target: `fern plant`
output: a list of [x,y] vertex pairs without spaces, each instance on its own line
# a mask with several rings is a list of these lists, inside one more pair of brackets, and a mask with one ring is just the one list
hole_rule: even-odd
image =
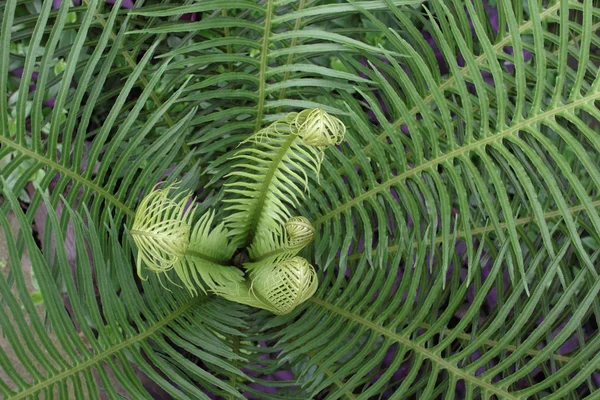
[[[133,223],[132,234],[138,248],[137,271],[142,280],[142,261],[152,271],[160,273],[173,269],[189,291],[195,294],[197,285],[206,293],[203,282],[215,293],[236,302],[270,310],[277,314],[286,314],[313,295],[317,287],[317,278],[313,267],[296,254],[314,239],[314,228],[305,217],[290,217],[288,205],[296,205],[303,194],[300,186],[308,186],[307,168],[318,174],[324,149],[341,141],[346,130],[341,121],[318,108],[290,114],[247,139],[256,146],[236,152],[234,158],[241,160],[235,171],[228,175],[233,181],[226,183],[230,206],[224,210],[229,213],[215,229],[210,228],[215,215],[214,211],[208,211],[201,217],[190,235],[192,210],[186,208],[191,200],[189,195],[169,197],[172,186],[149,193],[139,205]],[[226,264],[242,264],[249,276],[246,282],[237,270]],[[234,253],[240,245],[250,246]]]
[[480,398],[485,399],[596,398],[600,392],[600,247],[600,149],[599,4],[594,0],[438,0],[299,0],[141,1],[135,2],[7,0],[0,5],[0,177],[2,198],[0,220],[8,253],[0,277],[0,398],[144,398],[427,399]]

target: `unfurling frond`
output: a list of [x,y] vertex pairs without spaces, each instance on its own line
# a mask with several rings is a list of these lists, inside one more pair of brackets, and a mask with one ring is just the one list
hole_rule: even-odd
[[281,263],[271,266],[264,267],[256,270],[251,275],[252,279],[251,290],[257,298],[262,299],[266,302],[274,313],[280,315],[287,314],[300,304],[309,299],[315,292],[318,286],[318,280],[314,268],[309,264],[307,260],[301,257],[295,257]]
[[223,265],[209,260],[199,255],[187,254],[177,262],[173,268],[180,279],[191,294],[196,295],[199,290],[206,294],[207,292],[206,287],[217,294],[222,286],[236,285],[241,283],[244,279],[242,271],[235,267]]
[[232,284],[220,288],[214,292],[229,300],[267,310],[279,315],[288,314],[300,304],[309,299],[315,292],[318,286],[318,280],[314,268],[303,257],[294,257],[278,264],[256,263],[254,267],[250,272],[250,283]]
[[273,263],[278,263],[296,256],[301,249],[305,247],[315,239],[315,229],[307,218],[300,216],[296,216],[289,219],[286,223],[283,231],[279,230],[275,232],[271,232],[260,236],[257,236],[249,252],[250,256],[253,260],[260,261],[268,259]]
[[245,143],[250,142],[253,146],[239,150],[234,158],[240,161],[235,171],[228,175],[229,180],[226,184],[226,192],[229,197],[226,201],[233,204],[226,209],[232,213],[224,220],[236,246],[252,245],[256,238],[276,232],[291,217],[289,207],[297,206],[303,197],[308,185],[308,173],[318,176],[324,148],[342,140],[345,130],[343,124],[336,118],[319,109],[291,113],[250,137]]
[[242,304],[248,305],[257,308],[265,309],[274,312],[269,306],[270,305],[257,298],[251,290],[250,284],[247,280],[239,283],[232,283],[219,287],[214,293],[228,300]]
[[189,243],[189,236],[192,216],[194,212],[194,206],[187,207],[192,194],[179,193],[169,199],[169,193],[176,188],[175,184],[162,189],[156,189],[142,200],[136,211],[131,233],[138,248],[137,267],[138,274],[142,279],[142,261],[150,271],[157,272],[165,272],[171,269],[184,255]]
[[286,247],[289,249],[300,249],[304,247],[314,240],[315,234],[315,229],[307,218],[300,216],[290,218],[286,223],[285,228],[287,235]]
[[205,285],[212,290],[217,290],[219,286],[238,283],[243,281],[243,272],[236,268],[224,265],[233,255],[235,248],[227,241],[227,231],[222,223],[211,229],[215,211],[209,210],[199,219],[191,233],[189,244],[184,255],[174,267],[177,274],[188,290],[195,295],[197,288],[206,293]]
[[324,109],[317,108],[315,109],[310,109],[299,112],[293,119],[293,124],[296,129],[296,134],[302,138],[305,143],[323,150],[332,145],[341,143],[345,135],[346,128],[342,121],[323,110]]
[[214,210],[209,210],[201,216],[191,233],[189,246],[186,255],[197,253],[201,253],[203,257],[209,257],[217,262],[225,262],[232,258],[235,248],[227,240],[227,231],[223,222],[211,229],[212,224],[214,220],[215,214]]

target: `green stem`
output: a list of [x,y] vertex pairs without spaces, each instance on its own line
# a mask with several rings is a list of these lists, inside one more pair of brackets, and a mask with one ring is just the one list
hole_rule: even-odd
[[225,264],[220,260],[216,258],[212,257],[190,249],[186,249],[185,253],[184,254],[185,257],[192,257],[200,259],[207,262],[220,265],[224,267],[229,267],[229,266]]
[[272,18],[274,6],[274,0],[268,0],[264,24],[263,40],[262,45],[259,72],[259,78],[258,99],[256,119],[255,132],[261,129],[264,110],[266,78],[266,72],[268,61],[268,48],[270,41],[270,34]]

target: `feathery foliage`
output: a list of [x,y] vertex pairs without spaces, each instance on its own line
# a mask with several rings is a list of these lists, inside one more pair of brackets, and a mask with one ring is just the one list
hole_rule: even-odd
[[141,201],[137,209],[131,231],[132,236],[138,248],[137,269],[138,275],[142,276],[142,260],[148,269],[155,272],[164,272],[174,267],[184,256],[189,244],[189,237],[191,226],[191,217],[194,211],[186,209],[191,200],[189,195],[185,196],[177,195],[170,199],[169,194],[172,186],[164,189],[156,190]]
[[[8,248],[7,267],[0,269],[0,398],[213,398],[567,399],[596,398],[600,392],[600,213],[600,54],[600,7],[595,0],[454,1],[388,0],[229,0],[193,2],[138,1],[107,4],[100,1],[63,2],[9,0],[0,4],[0,129],[0,222]],[[135,274],[138,255],[144,266],[183,271],[172,283],[153,273]],[[178,230],[178,241],[140,240],[139,232],[158,232],[167,227]],[[167,187],[178,180],[179,196],[154,189],[163,180]],[[232,263],[238,255],[246,265],[246,275]],[[31,281],[40,287],[32,296]]]

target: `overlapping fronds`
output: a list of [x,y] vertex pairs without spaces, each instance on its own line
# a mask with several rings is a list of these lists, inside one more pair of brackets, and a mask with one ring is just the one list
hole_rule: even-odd
[[184,256],[180,259],[178,268],[182,271],[180,276],[188,289],[195,293],[197,288],[206,293],[205,285],[210,289],[214,291],[224,284],[236,284],[243,281],[243,274],[241,270],[226,265],[228,261],[232,259],[235,249],[227,239],[228,235],[223,222],[216,226],[212,227],[215,214],[213,210],[209,210],[200,217],[191,233],[189,243]]
[[[184,102],[200,107],[191,123],[196,127],[188,142],[195,154],[208,164],[202,170],[202,185],[210,184],[205,196],[217,195],[224,175],[230,172],[233,164],[229,150],[269,123],[280,119],[285,112],[319,108],[337,116],[345,113],[343,105],[336,103],[330,96],[339,97],[339,92],[355,92],[354,84],[358,82],[369,83],[368,79],[336,68],[328,57],[340,54],[350,54],[357,58],[364,54],[399,58],[403,56],[363,42],[346,34],[315,27],[314,22],[322,23],[359,14],[358,10],[350,4],[325,4],[321,1],[302,1],[296,2],[269,0],[261,3],[237,1],[211,1],[194,4],[147,7],[130,12],[134,18],[155,18],[154,25],[132,32],[133,37],[152,35],[159,38],[170,34],[173,46],[160,56],[164,58],[175,57],[168,68],[172,75],[165,88],[170,89],[177,88],[185,78],[192,74],[192,81],[185,89]],[[385,10],[388,6],[384,0],[370,0],[358,2],[371,11]],[[393,0],[392,4],[417,6],[422,0]],[[194,16],[199,20],[174,22],[182,15]]]
[[[126,14],[86,0],[79,8],[64,2],[58,11],[45,1],[35,17],[19,15],[16,0],[1,3],[0,57],[22,61],[22,76],[15,89],[9,63],[0,63],[0,98],[0,151],[3,203],[0,221],[9,240],[11,276],[0,275],[0,326],[10,345],[0,347],[0,393],[9,398],[78,394],[149,398],[150,385],[134,376],[140,370],[175,398],[207,398],[206,392],[233,398],[391,398],[576,399],[597,397],[600,356],[598,254],[600,225],[599,56],[600,9],[594,0],[510,1],[320,1],[205,1],[192,4],[145,5]],[[214,297],[191,298],[186,290],[165,291],[153,275],[146,281],[136,281],[133,253],[117,229],[133,219],[135,207],[166,172],[218,212],[215,218],[222,222],[223,178],[230,173],[228,189],[249,194],[230,211],[256,212],[255,225],[268,207],[273,231],[282,233],[261,246],[257,234],[248,243],[249,221],[229,220],[236,246],[285,247],[283,228],[292,214],[306,217],[314,228],[316,240],[303,253],[320,283],[314,296],[285,315],[275,316]],[[270,208],[253,196],[288,138],[288,132],[270,132],[270,140],[240,143],[286,113],[319,108],[341,119],[348,129],[343,142],[326,150],[316,182],[293,167],[283,174]],[[18,267],[27,252],[41,290],[48,320],[39,317]],[[242,303],[271,311],[249,280],[236,284],[234,277],[229,288]],[[73,224],[77,251],[76,274],[51,232],[65,239]],[[322,153],[309,153],[291,161],[311,175],[314,170]],[[49,214],[37,244],[29,226],[47,204]],[[232,248],[210,241],[215,229],[194,228],[224,256]],[[27,40],[27,53],[14,57],[11,41]],[[231,168],[242,162],[257,172],[245,177]],[[7,224],[12,209],[21,229],[14,235]],[[20,375],[7,355],[14,352],[27,373]],[[62,56],[65,70],[53,76],[54,64]],[[203,215],[204,227],[212,225],[212,214]],[[69,298],[73,313],[67,313],[62,297]],[[193,21],[178,20],[186,13],[196,13]],[[43,103],[56,94],[53,109]],[[59,40],[66,31],[74,41]],[[26,190],[35,181],[39,191]],[[66,21],[75,11],[76,23]],[[55,333],[60,346],[50,343]]]
[[[125,393],[136,398],[151,398],[147,390],[177,398],[209,398],[196,388],[203,387],[238,398],[244,398],[233,386],[216,376],[230,373],[243,380],[245,375],[226,360],[243,360],[222,337],[223,333],[243,336],[242,311],[221,299],[201,297],[190,298],[185,292],[173,293],[164,290],[152,273],[147,282],[142,282],[143,292],[138,288],[128,253],[121,246],[118,230],[102,231],[87,223],[69,206],[60,217],[52,207],[50,198],[44,197],[43,201],[48,208],[48,224],[58,240],[65,240],[68,234],[60,225],[61,218],[66,218],[74,231],[74,244],[77,257],[77,273],[72,275],[65,247],[56,246],[56,271],[40,250],[29,230],[29,222],[11,191],[3,191],[5,199],[15,212],[9,216],[0,213],[0,224],[9,249],[8,267],[11,274],[0,274],[1,299],[0,324],[5,341],[0,348],[0,360],[3,372],[0,387],[3,398],[24,399],[42,395],[52,398],[97,398],[101,395],[116,398]],[[20,254],[21,249],[26,249],[43,298],[43,308],[35,305],[28,289],[29,274]],[[204,360],[204,366],[197,365],[177,353],[183,347],[189,353]],[[104,254],[101,247],[106,239],[110,244],[110,254]],[[69,310],[63,304],[63,295],[68,296]],[[11,228],[11,220],[18,228],[14,234]],[[59,272],[60,280],[54,277]]]
[[311,243],[315,237],[315,231],[308,219],[298,216],[289,218],[282,231],[282,229],[255,238],[253,246],[249,250],[250,258],[255,261],[260,261],[269,260],[273,263],[277,263],[293,257],[297,255],[299,251]]
[[[354,127],[339,150],[324,159],[319,186],[314,188],[305,213],[317,230],[316,266],[328,267],[317,294],[301,318],[275,334],[291,365],[302,365],[296,372],[308,385],[287,395],[327,393],[327,398],[383,396],[387,398],[578,398],[597,394],[599,332],[598,327],[598,195],[600,191],[598,132],[600,88],[598,64],[590,61],[600,42],[597,35],[600,11],[591,1],[575,2],[557,1],[543,7],[531,0],[523,10],[512,2],[500,1],[497,10],[478,2],[434,2],[422,13],[423,28],[416,30],[403,10],[391,7],[394,18],[384,20],[364,9],[364,15],[383,33],[390,50],[409,55],[405,61],[370,58],[366,64],[346,59],[347,70],[366,75],[380,90],[359,89],[361,100],[345,95],[352,119],[347,125]],[[497,13],[497,24],[489,19],[491,10]]]
[[191,219],[194,214],[193,200],[191,194],[185,195],[181,193],[169,197],[170,192],[175,189],[172,185],[166,188],[156,189],[145,197],[138,206],[131,229],[132,236],[138,248],[137,267],[138,274],[143,280],[142,263],[152,272],[165,272],[171,269],[184,257],[190,241]]
[[252,246],[256,237],[266,236],[281,229],[291,216],[292,207],[296,207],[305,196],[305,192],[308,187],[309,174],[318,175],[321,159],[321,149],[311,145],[305,145],[292,122],[297,114],[293,113],[253,135],[244,143],[245,147],[236,152],[234,159],[238,160],[234,171],[229,174],[225,192],[229,197],[224,200],[232,204],[224,209],[230,214],[225,217],[225,223],[236,246]]

